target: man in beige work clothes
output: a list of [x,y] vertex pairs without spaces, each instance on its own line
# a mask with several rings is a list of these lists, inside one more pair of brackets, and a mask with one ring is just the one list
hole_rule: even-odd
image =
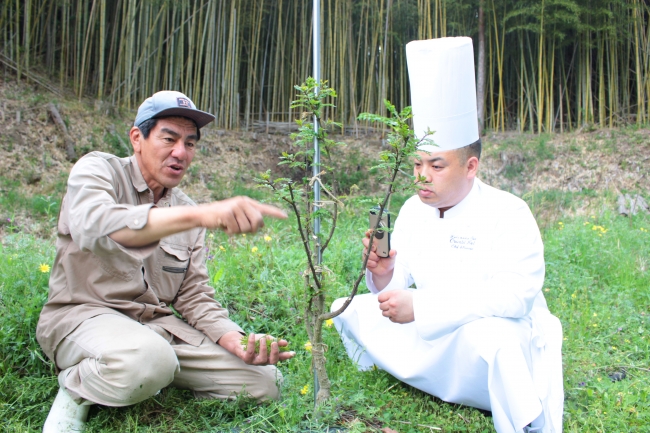
[[[86,155],[72,168],[58,223],[57,253],[51,275],[49,300],[43,308],[37,329],[37,338],[48,357],[56,363],[60,388],[44,426],[44,433],[82,431],[90,405],[127,406],[147,399],[168,385],[192,390],[197,397],[226,399],[244,393],[258,399],[278,398],[281,375],[273,364],[293,357],[293,352],[279,352],[278,346],[287,345],[286,341],[272,342],[268,356],[265,337],[261,339],[259,353],[255,352],[255,335],[251,335],[246,351],[241,348],[242,329],[228,318],[228,312],[214,299],[205,264],[204,230],[220,228],[230,234],[257,231],[263,224],[263,216],[286,218],[281,210],[242,196],[198,206],[177,188],[194,156],[201,127],[214,120],[214,116],[196,109],[191,100],[180,92],[164,91],[153,95],[140,106],[130,136],[135,155],[126,159],[95,151]],[[186,320],[175,317],[172,307]]]

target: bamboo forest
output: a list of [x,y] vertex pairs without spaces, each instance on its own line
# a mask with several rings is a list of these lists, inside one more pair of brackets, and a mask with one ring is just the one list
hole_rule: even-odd
[[[460,35],[485,38],[485,65],[484,128],[495,130],[564,131],[590,124],[609,127],[649,121],[650,70],[650,3],[645,0],[552,0],[530,1],[494,0],[322,0],[322,77],[339,92],[337,106],[328,115],[348,127],[354,127],[358,113],[382,110],[386,97],[398,106],[409,105],[409,92],[404,45],[411,40]],[[292,86],[311,74],[311,3],[292,0],[20,0],[4,2],[0,14],[0,61],[3,69],[35,81],[46,74],[61,90],[73,90],[79,97],[86,96],[131,108],[160,87],[179,89],[215,115],[220,128],[249,129],[254,121],[291,121]]]

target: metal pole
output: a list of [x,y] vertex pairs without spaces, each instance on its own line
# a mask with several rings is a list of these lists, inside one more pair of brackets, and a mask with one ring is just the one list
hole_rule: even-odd
[[[318,85],[320,82],[320,0],[313,0],[313,77]],[[320,240],[320,218],[315,218],[313,230],[316,237],[316,243],[317,265],[321,264],[322,260]],[[314,141],[313,176],[317,176],[320,171],[320,152],[318,139],[315,136]],[[315,181],[313,190],[314,210],[319,209],[320,199],[320,184]],[[314,401],[316,404],[316,397],[320,387],[315,367],[313,368],[314,386]],[[317,118],[314,115],[314,133],[318,133],[319,127]],[[318,87],[315,88],[316,92],[318,92]]]
[[[318,85],[320,82],[320,0],[313,0],[313,73],[313,77]],[[316,176],[320,171],[320,152],[318,139],[314,137],[314,148],[313,175]],[[314,201],[316,210],[320,201],[320,183],[314,182]],[[320,219],[316,218],[314,222],[314,234],[319,237],[320,229]],[[314,132],[318,134],[319,126],[316,117],[314,117]],[[321,264],[321,251],[318,247],[318,264]],[[318,92],[318,86],[315,90]]]

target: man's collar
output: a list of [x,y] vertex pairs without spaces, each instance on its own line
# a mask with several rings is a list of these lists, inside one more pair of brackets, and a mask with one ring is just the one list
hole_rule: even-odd
[[[460,215],[463,210],[466,209],[473,200],[473,198],[477,196],[478,192],[478,185],[479,181],[478,178],[474,178],[472,187],[467,195],[457,204],[444,212],[444,219],[452,218],[458,215]],[[440,218],[440,213],[438,209],[435,210]]]
[[[149,198],[150,202],[154,202],[153,190],[151,191],[143,177],[141,170],[138,164],[137,159],[134,154],[130,158],[131,163],[130,167],[131,175],[132,182],[135,189],[140,193],[147,191],[149,191]],[[169,206],[170,201],[173,188],[165,188],[163,192],[163,196],[155,203],[158,205]]]
[[149,188],[146,182],[143,177],[135,155],[130,156],[131,166],[131,175],[133,185],[135,189],[139,192],[143,192]]

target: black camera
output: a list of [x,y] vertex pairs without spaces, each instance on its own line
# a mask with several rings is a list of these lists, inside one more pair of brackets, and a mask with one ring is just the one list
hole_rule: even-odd
[[376,228],[373,244],[376,248],[376,254],[380,257],[385,258],[389,256],[390,246],[390,228],[391,226],[389,213],[385,208],[382,214],[381,221],[378,222],[379,208],[374,208],[369,211],[370,230],[374,230]]

